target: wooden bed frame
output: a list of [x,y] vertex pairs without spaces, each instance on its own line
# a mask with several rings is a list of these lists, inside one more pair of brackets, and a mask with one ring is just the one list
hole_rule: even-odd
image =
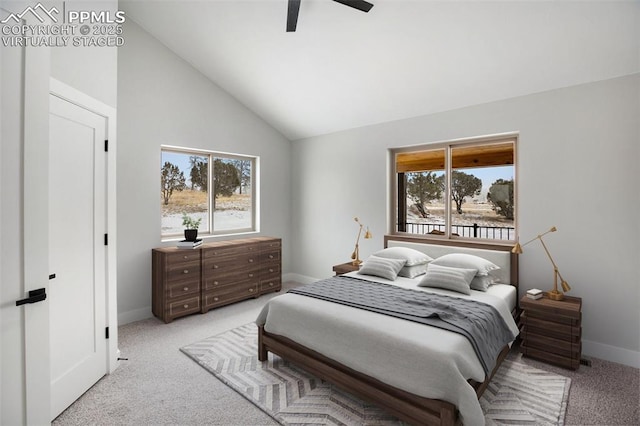
[[[458,411],[454,404],[444,401],[421,397],[391,386],[343,365],[317,352],[303,346],[285,337],[272,334],[265,331],[263,326],[258,326],[258,360],[266,361],[269,351],[299,366],[319,378],[327,381],[363,399],[378,405],[405,422],[417,425],[454,425],[461,424]],[[456,241],[392,236],[385,236],[384,244],[387,248],[389,240],[428,244],[443,245],[501,251],[510,251],[512,246],[461,242]],[[505,346],[499,355],[494,369],[489,377],[482,383],[469,380],[479,399],[509,351],[509,347]],[[517,287],[518,255],[512,254],[510,258],[512,285]],[[513,313],[515,318],[517,309]]]

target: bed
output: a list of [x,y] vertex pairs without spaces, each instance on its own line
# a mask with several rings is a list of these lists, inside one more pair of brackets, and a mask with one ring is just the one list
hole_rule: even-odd
[[[256,320],[259,332],[258,357],[263,362],[270,352],[304,368],[311,373],[385,409],[407,423],[424,425],[485,424],[478,400],[508,352],[511,340],[497,351],[489,364],[484,361],[467,338],[447,330],[368,310],[297,294],[286,293],[269,301]],[[508,246],[492,244],[460,243],[449,240],[430,240],[385,235],[385,248],[401,247],[424,253],[434,259],[452,253],[476,256],[499,266],[490,274],[500,283],[489,286],[485,291],[471,290],[469,295],[443,289],[414,287],[425,276],[403,277],[387,280],[354,272],[335,278],[350,286],[357,285],[394,286],[426,293],[480,301],[493,306],[515,338],[517,334],[517,255],[512,254]]]

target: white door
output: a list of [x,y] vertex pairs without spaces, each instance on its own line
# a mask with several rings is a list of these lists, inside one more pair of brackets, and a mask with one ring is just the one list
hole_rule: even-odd
[[107,373],[106,308],[106,251],[105,238],[107,221],[106,208],[106,158],[105,148],[106,118],[51,94],[50,98],[49,201],[49,271],[51,279],[49,283],[50,311],[51,420],[56,417],[103,376]]

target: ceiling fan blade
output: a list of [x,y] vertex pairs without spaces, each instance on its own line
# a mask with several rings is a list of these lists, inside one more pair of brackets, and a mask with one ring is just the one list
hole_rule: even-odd
[[373,6],[373,4],[363,0],[333,0],[335,1],[342,4],[356,9],[365,12],[369,12],[369,11]]
[[287,25],[286,32],[295,32],[296,30],[299,12],[300,4],[300,0],[288,0],[288,4]]

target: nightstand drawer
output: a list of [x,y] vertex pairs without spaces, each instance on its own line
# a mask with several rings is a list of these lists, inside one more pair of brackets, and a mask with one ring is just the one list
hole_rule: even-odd
[[527,347],[570,358],[580,357],[581,351],[581,341],[568,341],[559,339],[555,339],[548,336],[527,332],[525,328],[522,335]]
[[521,314],[520,321],[522,332],[526,326],[527,331],[535,334],[546,335],[550,337],[571,341],[580,341],[582,329],[578,322],[571,322],[571,325],[553,322],[537,317],[528,311]]
[[527,343],[523,343],[520,347],[521,353],[525,356],[527,356],[547,362],[564,367],[572,369],[578,369],[580,365],[580,357],[568,357],[551,353],[546,351],[535,348],[528,347]]

